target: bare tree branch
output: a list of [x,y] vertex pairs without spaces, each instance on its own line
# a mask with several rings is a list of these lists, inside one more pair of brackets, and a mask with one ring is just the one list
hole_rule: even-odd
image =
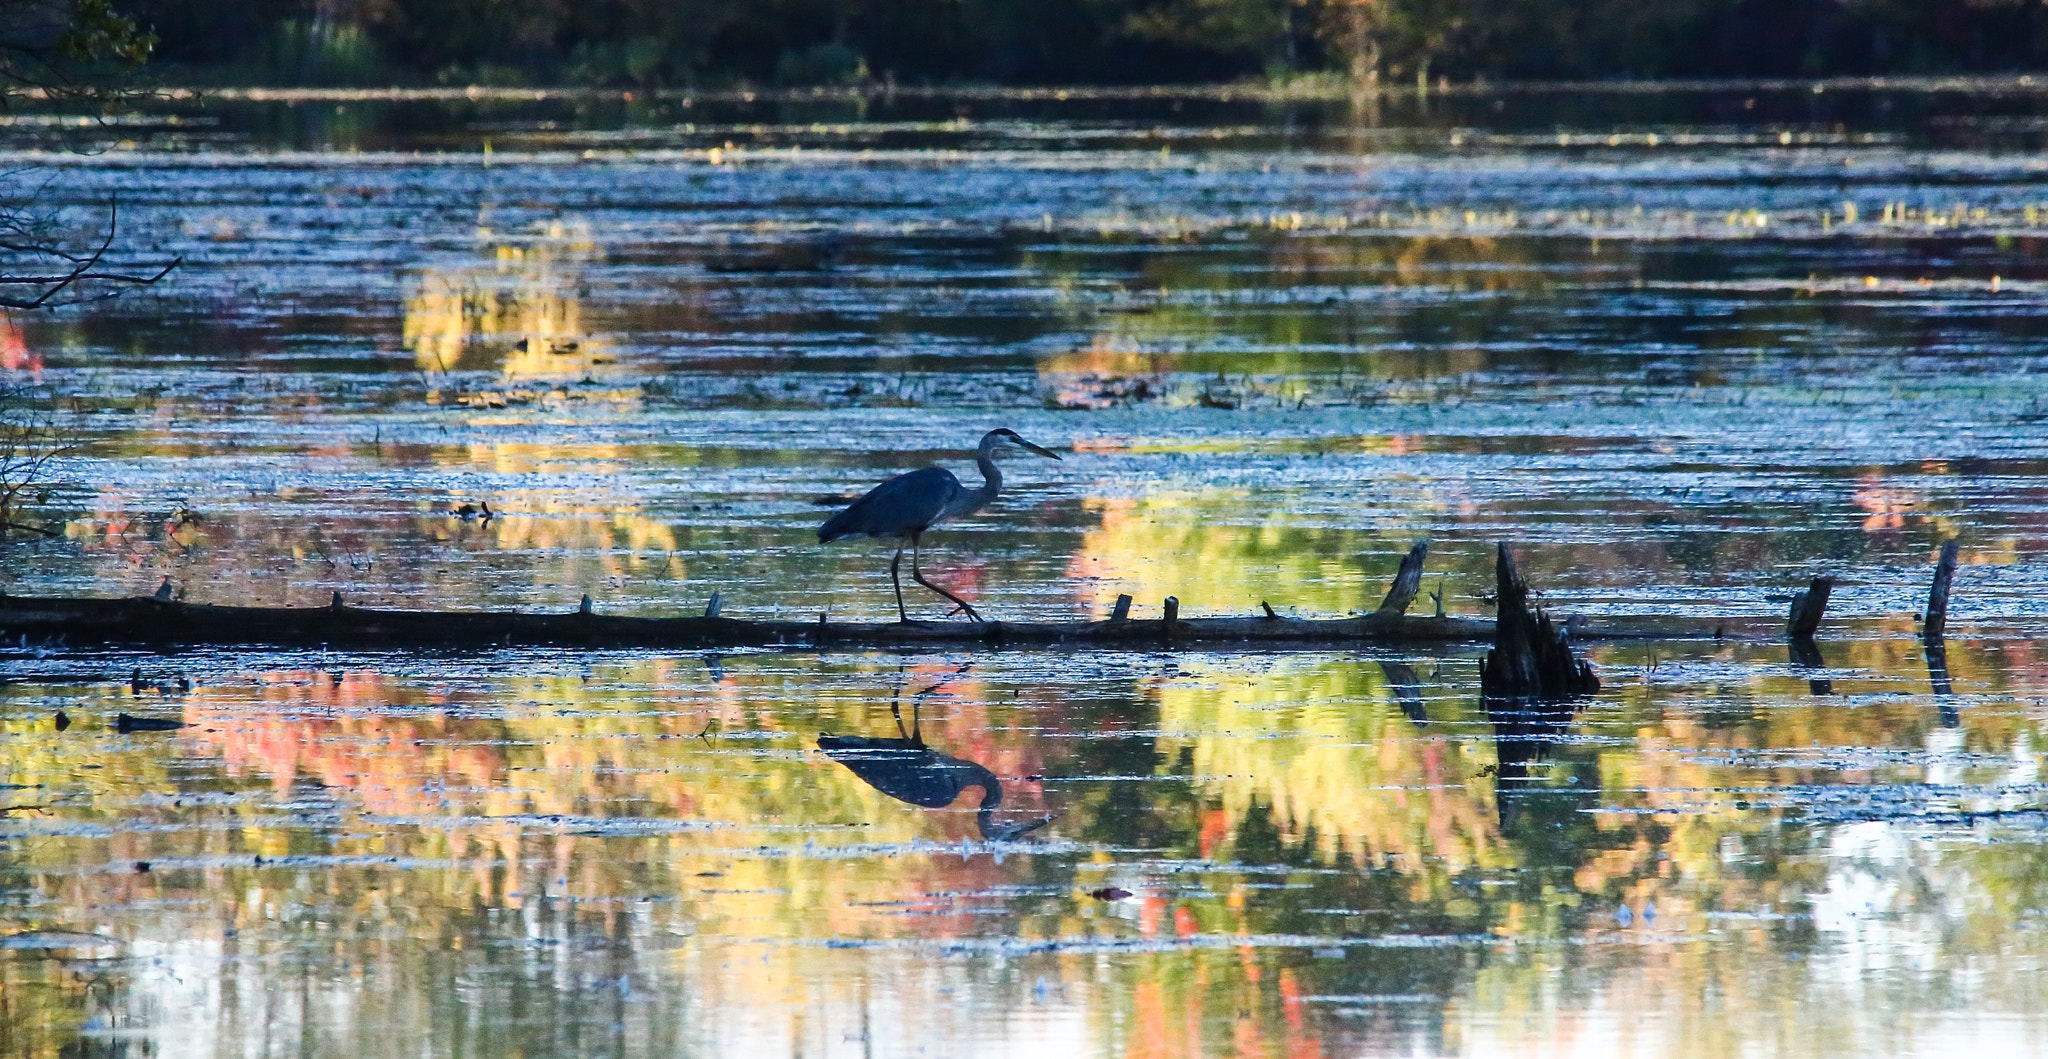
[[[109,199],[106,233],[88,253],[70,250],[48,233],[52,225],[47,219],[32,218],[19,208],[10,214],[0,207],[0,228],[12,228],[28,237],[0,242],[0,287],[41,287],[30,296],[0,296],[0,309],[27,311],[58,305],[78,304],[111,298],[136,287],[153,285],[168,276],[183,260],[181,256],[149,272],[100,269],[120,230],[118,196]],[[83,295],[59,299],[59,295],[83,286],[108,285]],[[59,271],[38,270],[35,265],[58,264]]]
[[50,395],[20,385],[0,384],[0,539],[17,528],[55,537],[56,531],[17,521],[33,490],[49,484],[57,462],[78,450],[80,442],[59,413],[57,403]]

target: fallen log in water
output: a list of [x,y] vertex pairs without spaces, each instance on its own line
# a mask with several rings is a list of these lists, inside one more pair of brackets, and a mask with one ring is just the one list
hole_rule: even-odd
[[64,639],[70,643],[120,643],[160,646],[259,645],[379,648],[533,646],[697,648],[722,647],[908,647],[962,645],[1306,645],[1355,643],[1428,644],[1479,642],[1492,637],[1492,620],[1379,615],[1317,620],[1258,616],[1026,623],[957,621],[907,624],[811,621],[753,621],[714,615],[668,618],[609,616],[580,610],[564,613],[401,611],[350,607],[270,608],[194,604],[150,598],[108,599],[0,596],[0,638]]
[[[822,612],[816,621],[755,621],[722,616],[722,593],[714,592],[701,616],[662,618],[599,615],[587,594],[571,612],[401,611],[349,607],[338,591],[327,608],[268,608],[187,603],[174,598],[168,579],[154,596],[118,599],[0,596],[0,640],[173,647],[253,645],[374,649],[532,647],[711,649],[751,647],[911,649],[974,646],[1133,647],[1166,646],[1248,650],[1383,645],[1431,646],[1491,643],[1500,648],[1493,619],[1405,614],[1418,592],[1428,545],[1419,542],[1403,560],[1387,598],[1375,612],[1341,618],[1303,619],[1282,617],[1263,601],[1260,616],[1182,618],[1177,597],[1165,597],[1160,620],[1132,619],[1130,595],[1120,595],[1107,621],[830,623]],[[1730,620],[1611,619],[1592,623],[1574,619],[1565,625],[1576,640],[1722,639],[1730,633]],[[1503,549],[1503,598],[1523,607],[1528,593]],[[1543,636],[1558,635],[1544,618]]]
[[[0,595],[0,638],[167,647],[250,645],[384,649],[536,646],[697,649],[722,647],[907,648],[979,645],[1137,647],[1146,646],[1272,648],[1360,645],[1438,645],[1490,643],[1495,638],[1493,620],[1380,613],[1328,620],[1273,617],[1174,617],[1171,621],[1116,618],[1104,621],[879,623],[804,621],[752,621],[716,615],[663,618],[609,616],[582,609],[556,613],[384,610],[352,607],[272,608],[198,604],[152,598],[104,599]],[[1722,623],[1574,625],[1573,636],[1581,640],[1662,638],[1707,639],[1722,635]]]

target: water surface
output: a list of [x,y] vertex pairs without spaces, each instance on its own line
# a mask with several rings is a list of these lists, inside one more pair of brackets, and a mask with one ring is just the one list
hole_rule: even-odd
[[[1015,462],[994,508],[933,535],[926,569],[1000,618],[1100,615],[1120,591],[1193,614],[1367,610],[1411,541],[1425,538],[1445,611],[1485,614],[1495,543],[1512,542],[1548,604],[1570,612],[1771,618],[1811,572],[1841,576],[1818,671],[1765,640],[1605,646],[1592,653],[1608,689],[1576,711],[1536,718],[1488,714],[1471,653],[866,655],[124,653],[15,642],[1,656],[0,930],[0,1051],[30,1055],[921,1054],[1339,1055],[2036,1052],[2041,1035],[2042,533],[2048,208],[2038,94],[1797,92],[1467,96],[1383,104],[1177,99],[168,100],[54,150],[49,127],[17,120],[0,143],[82,219],[117,195],[130,256],[187,259],[158,290],[11,323],[4,370],[54,391],[86,443],[43,511],[63,536],[7,543],[0,587],[12,592],[149,593],[166,577],[188,601],[569,609],[685,614],[718,591],[730,616],[892,617],[885,547],[816,544],[816,523],[882,476],[962,453],[1000,425],[1068,455]],[[936,753],[986,768],[1004,796],[982,825],[975,786],[933,809],[892,797],[817,746],[820,734],[901,739],[892,705]],[[1912,637],[1935,549],[1956,535],[1965,556],[1946,653],[1930,657]],[[112,732],[118,713],[183,720],[178,732]]]

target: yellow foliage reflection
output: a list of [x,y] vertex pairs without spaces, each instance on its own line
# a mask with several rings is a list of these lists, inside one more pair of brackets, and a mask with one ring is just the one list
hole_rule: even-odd
[[[158,1035],[173,976],[228,1002],[190,1012],[191,1031],[223,1050],[264,1051],[263,997],[314,983],[316,1002],[351,1016],[308,1030],[364,1056],[414,1053],[448,1003],[474,1005],[477,1054],[546,1053],[551,1025],[645,1016],[694,1027],[716,1051],[817,1052],[875,1025],[963,1054],[1020,1018],[1020,1040],[1106,1055],[1353,1054],[1360,1025],[1331,1006],[1344,996],[1389,998],[1372,1033],[1441,1026],[1433,1047],[1569,1045],[1611,1005],[1659,1013],[1660,1052],[1754,1050],[1758,1036],[1718,1011],[1774,1005],[1801,1040],[1824,1038],[1836,1016],[1823,961],[1834,942],[1898,953],[1903,929],[1935,957],[2023,967],[2044,948],[2025,926],[2048,878],[2036,845],[1932,838],[1910,820],[1804,825],[1770,799],[1825,788],[1848,800],[1894,786],[1976,810],[2035,804],[2041,766],[2038,710],[1970,707],[1947,719],[1929,703],[1924,664],[1904,622],[1825,648],[1849,702],[1816,698],[1773,646],[1722,644],[1676,662],[1710,675],[1674,686],[1650,679],[1643,645],[1601,649],[1611,688],[1568,720],[1550,751],[1564,801],[1550,818],[1503,812],[1507,752],[1455,669],[1327,654],[1229,660],[1185,654],[1147,676],[1048,679],[1076,663],[1019,654],[915,662],[806,656],[411,659],[409,676],[357,664],[226,674],[187,693],[12,683],[0,727],[2,802],[47,803],[49,815],[0,814],[0,932],[89,928],[132,948],[97,992],[0,948],[0,1012],[32,1021],[6,1043],[27,1055],[56,1055],[102,1005]],[[890,707],[931,686],[920,713],[930,746],[1002,776],[1010,819],[1058,812],[1044,846],[995,852],[977,844],[972,797],[932,810],[893,800],[815,750],[818,734],[893,735]],[[1952,681],[1978,704],[2037,701],[2048,687],[2031,643],[1951,642]],[[188,729],[120,738],[104,728],[116,711],[182,717]],[[1973,993],[1997,1010],[2026,1010],[2040,991],[2017,973]],[[61,737],[44,711],[56,701],[72,713]],[[1120,880],[1137,893],[1095,898],[1090,889]]]
[[586,378],[613,359],[602,341],[588,334],[573,272],[564,266],[592,257],[596,252],[587,225],[554,221],[525,238],[511,238],[480,228],[479,235],[492,259],[490,266],[469,269],[425,271],[407,302],[402,338],[422,370],[437,373],[482,366],[478,358],[500,358],[499,369],[508,382]]
[[1318,616],[1349,613],[1374,604],[1385,584],[1370,584],[1360,553],[1404,554],[1412,541],[1395,526],[1382,533],[1349,529],[1304,527],[1294,515],[1260,508],[1253,492],[1212,488],[1194,492],[1154,491],[1142,497],[1087,501],[1089,509],[1100,512],[1100,525],[1088,532],[1067,568],[1082,600],[1104,609],[1121,592],[1152,605],[1169,595],[1180,598],[1184,613],[1249,613],[1265,597]]
[[1219,798],[1228,815],[1228,833],[1239,833],[1245,814],[1266,806],[1292,846],[1312,841],[1322,857],[1346,854],[1356,863],[1392,866],[1411,873],[1512,867],[1519,858],[1500,836],[1488,766],[1495,761],[1491,745],[1468,732],[1463,740],[1419,731],[1400,711],[1379,667],[1374,663],[1284,657],[1250,672],[1236,663],[1198,664],[1155,686],[1162,729],[1202,733],[1164,741],[1169,760],[1185,745],[1202,789]]

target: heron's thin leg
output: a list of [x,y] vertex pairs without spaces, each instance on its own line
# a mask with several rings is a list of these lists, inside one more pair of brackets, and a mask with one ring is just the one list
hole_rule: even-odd
[[900,705],[902,693],[905,685],[905,668],[899,664],[895,686],[892,696],[891,705],[891,714],[898,728],[899,734],[905,741],[911,741],[913,738],[910,732],[905,729],[901,716]]
[[910,623],[904,604],[900,581],[900,563],[903,549],[900,545],[890,566],[892,582],[899,611],[899,623]]
[[912,535],[911,540],[911,547],[913,562],[913,579],[930,590],[955,603],[974,623],[984,621],[975,608],[956,595],[924,578],[919,565],[919,557],[920,535]]

